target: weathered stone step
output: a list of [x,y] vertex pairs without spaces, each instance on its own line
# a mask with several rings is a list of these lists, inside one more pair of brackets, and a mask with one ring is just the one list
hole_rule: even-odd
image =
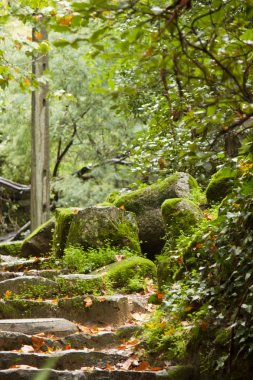
[[51,260],[50,258],[35,258],[27,259],[19,258],[15,258],[11,256],[7,256],[1,255],[0,258],[1,258],[0,265],[0,271],[5,271],[16,272],[26,270],[30,270],[34,269],[37,270],[41,269],[41,264],[45,265],[46,263],[50,264]]
[[36,276],[22,276],[2,281],[0,283],[0,297],[3,297],[7,291],[11,291],[13,295],[14,294],[25,294],[25,297],[29,296],[30,298],[41,297],[42,295],[46,295],[49,298],[56,295],[59,291],[59,287],[57,283],[51,280],[42,277]]
[[87,323],[92,323],[111,324],[117,326],[121,326],[131,317],[132,305],[129,304],[127,297],[118,295],[119,296],[101,297],[96,298],[92,296],[87,297],[75,297],[68,299],[63,299],[48,301],[20,300],[12,300],[8,299],[4,300],[0,300],[0,319],[40,318],[42,316],[46,318],[64,318],[68,320],[77,322],[82,324]]
[[109,354],[101,352],[78,350],[69,350],[65,351],[52,352],[48,354],[36,353],[27,353],[8,351],[0,351],[0,369],[7,369],[16,364],[20,364],[27,365],[39,368],[52,368],[59,370],[66,370],[64,369],[72,370],[79,369],[82,367],[92,367],[95,365],[98,367],[104,368],[108,365],[115,365],[126,360],[126,356],[119,354]]
[[4,271],[0,272],[0,281],[4,281],[10,279],[25,276],[39,276],[45,278],[51,279],[53,280],[58,276],[64,272],[59,270],[46,269],[44,270],[32,270],[21,272],[14,272]]
[[49,347],[54,349],[54,350],[62,348],[62,344],[57,340],[50,339],[43,336],[36,336],[28,335],[18,332],[0,331],[0,351],[9,351],[22,349],[20,348],[25,345],[32,346],[37,342],[37,347],[39,346],[41,351],[47,351]]
[[[9,327],[11,330],[15,320],[5,324],[4,328],[2,327],[3,323],[0,324],[0,350],[3,351],[19,350],[24,345],[33,346],[35,341],[39,340],[41,350],[46,351],[48,347],[55,349],[64,349],[67,345],[74,349],[93,349],[101,351],[105,349],[116,347],[129,339],[138,335],[142,332],[142,327],[132,325],[120,327],[117,331],[102,331],[94,333],[95,328],[90,330],[90,333],[73,333],[73,330],[69,336],[66,330],[62,331],[62,328],[59,335],[60,326],[63,324],[56,325],[59,320],[60,319],[55,319],[56,324],[53,328],[49,329],[41,324],[37,324],[38,330],[30,328],[26,322],[22,328],[23,332],[27,328],[28,333],[3,330]],[[55,335],[53,338],[64,337],[60,339],[52,339],[45,337],[47,333]],[[36,334],[40,333],[40,335],[36,338]],[[15,325],[15,330],[19,328]],[[76,331],[76,327],[73,323],[75,331]]]
[[38,318],[36,319],[14,319],[0,320],[0,331],[19,332],[25,334],[33,335],[38,333],[42,333],[53,334],[58,337],[64,337],[73,333],[78,332],[78,328],[74,323],[62,318]]
[[195,370],[190,366],[186,366],[184,367],[172,367],[166,371],[126,371],[112,370],[112,371],[96,369],[90,372],[77,370],[75,371],[40,370],[36,369],[16,369],[0,370],[0,380],[28,380],[37,378],[38,375],[44,375],[46,380],[195,380]]
[[142,329],[138,326],[134,326],[128,325],[130,326],[124,326],[120,328],[114,332],[106,331],[93,334],[82,333],[70,335],[60,341],[64,346],[68,344],[74,349],[81,349],[85,347],[89,349],[102,350],[108,348],[116,347],[124,341],[128,340],[132,337],[137,335],[141,333]]

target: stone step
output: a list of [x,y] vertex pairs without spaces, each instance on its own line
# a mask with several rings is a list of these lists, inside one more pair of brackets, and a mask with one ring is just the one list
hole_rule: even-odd
[[28,353],[9,351],[0,351],[0,369],[7,369],[16,364],[20,364],[27,365],[38,368],[52,368],[59,370],[72,370],[79,369],[83,367],[92,367],[95,365],[101,368],[105,368],[109,365],[115,365],[124,361],[127,359],[126,355],[105,353],[92,351],[88,352],[84,350],[73,350],[72,349],[65,351],[51,352],[47,354],[41,353]]
[[32,335],[40,333],[53,334],[58,337],[64,337],[73,333],[78,332],[78,328],[74,323],[62,318],[39,318],[35,319],[12,319],[0,320],[0,331],[18,332],[23,334]]
[[[27,327],[28,333],[13,331],[7,331],[6,328],[11,327],[15,320],[12,320],[11,324],[5,323],[4,329],[0,323],[0,350],[3,351],[19,350],[24,345],[34,346],[34,342],[39,341],[41,350],[46,351],[48,347],[55,349],[63,349],[68,346],[74,349],[94,349],[100,351],[110,348],[116,347],[121,344],[140,334],[142,331],[142,327],[132,325],[120,327],[117,331],[108,331],[94,327],[84,327],[89,333],[72,333],[72,330],[69,336],[66,330],[62,331],[62,328],[59,335],[60,328],[56,324],[55,329],[48,329],[41,324],[39,324],[35,327],[41,327],[38,332],[33,328],[30,329],[28,324],[24,323],[25,327],[21,329],[25,331]],[[53,334],[53,339],[47,338],[47,334]],[[15,325],[15,330],[19,329]],[[63,326],[61,322],[59,326]],[[72,326],[76,329],[76,325]],[[54,320],[57,324],[57,319]],[[40,335],[36,336],[39,332]],[[61,339],[57,337],[63,337]]]
[[44,295],[49,298],[53,296],[56,296],[59,291],[59,287],[57,283],[49,279],[37,276],[22,276],[10,279],[0,282],[0,297],[4,297],[7,291],[11,291],[12,295],[20,295],[24,294],[24,297],[34,298],[43,296]]
[[96,298],[92,296],[82,296],[65,299],[54,299],[50,301],[20,300],[12,300],[8,299],[4,300],[0,300],[0,319],[10,319],[39,318],[42,316],[46,318],[63,318],[83,324],[87,323],[106,324],[111,324],[115,326],[122,326],[125,322],[131,318],[131,314],[133,307],[128,301],[126,296],[117,295],[117,296],[98,297]]
[[0,281],[4,281],[10,279],[25,276],[37,276],[50,279],[53,280],[58,276],[63,273],[63,271],[57,270],[46,269],[44,270],[32,270],[21,272],[14,272],[4,271],[0,272]]
[[57,340],[50,339],[43,335],[35,336],[37,335],[28,335],[18,332],[0,331],[0,350],[5,351],[20,350],[23,345],[33,346],[37,341],[37,347],[39,347],[41,351],[46,351],[50,348],[56,349],[60,349],[64,346]]
[[1,255],[0,258],[0,271],[4,271],[17,272],[26,270],[30,270],[34,269],[37,270],[41,269],[41,265],[44,264],[42,265],[50,264],[52,260],[49,258],[30,258],[32,259],[16,258],[9,256]]
[[112,370],[114,371],[102,370],[96,369],[90,372],[77,370],[75,371],[64,371],[50,370],[28,369],[9,369],[5,370],[0,370],[0,380],[29,380],[37,378],[51,380],[194,380],[189,370],[189,377],[175,377],[170,376],[170,372],[162,371],[155,372],[149,371],[122,371]]
[[93,349],[101,351],[105,349],[116,347],[117,349],[117,346],[130,339],[131,337],[136,336],[141,334],[142,330],[141,326],[128,325],[130,326],[124,326],[120,328],[115,331],[104,331],[93,334],[82,333],[69,335],[65,338],[61,339],[60,343],[62,343],[64,348],[68,344],[74,349],[81,349],[85,347],[89,349]]

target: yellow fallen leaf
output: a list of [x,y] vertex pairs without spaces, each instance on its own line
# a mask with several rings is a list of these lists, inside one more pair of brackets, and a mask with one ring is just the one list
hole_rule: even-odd
[[93,304],[93,299],[92,301],[91,297],[86,297],[84,300],[84,304],[85,308],[90,308]]
[[8,299],[12,296],[12,291],[8,290],[5,292],[5,298]]

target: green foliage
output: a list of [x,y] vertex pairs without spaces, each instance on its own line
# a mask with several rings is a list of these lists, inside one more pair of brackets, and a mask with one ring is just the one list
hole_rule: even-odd
[[121,249],[115,247],[111,247],[109,243],[106,246],[96,249],[91,248],[85,251],[80,247],[74,246],[70,246],[64,250],[63,263],[70,271],[74,271],[86,273],[90,272],[96,269],[112,263],[116,261],[116,255],[123,255],[126,257],[130,257],[134,254],[126,247]]

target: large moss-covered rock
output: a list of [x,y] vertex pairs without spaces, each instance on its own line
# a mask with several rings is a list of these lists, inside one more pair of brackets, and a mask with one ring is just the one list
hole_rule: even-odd
[[236,171],[229,168],[224,168],[215,173],[211,178],[211,179],[206,190],[206,195],[208,203],[218,203],[224,198],[225,198],[231,189],[233,185],[236,174]]
[[21,255],[24,257],[35,256],[39,257],[47,254],[51,251],[52,247],[52,242],[54,229],[55,225],[55,219],[51,219],[40,226],[29,235],[23,242],[21,249]]
[[136,219],[134,214],[115,207],[104,207],[97,206],[84,209],[78,212],[74,217],[71,223],[67,240],[66,246],[80,246],[84,249],[101,247],[108,243],[112,246],[119,247],[128,247],[135,252],[140,253],[140,246],[138,238],[138,229]]
[[0,244],[0,255],[15,256],[20,256],[21,252],[21,249],[22,241],[13,241],[11,242],[7,242]]
[[53,251],[55,255],[59,257],[63,255],[63,253],[69,231],[70,225],[73,219],[74,215],[75,215],[82,209],[76,208],[60,208],[55,210],[55,216],[56,220],[54,233],[53,238]]
[[174,198],[172,199],[168,199],[161,205],[162,216],[165,223],[169,239],[172,240],[176,239],[181,233],[189,234],[199,221],[203,219],[203,214],[201,210],[195,203],[188,199],[178,198]]
[[121,196],[114,202],[117,207],[123,207],[127,210],[135,213],[137,217],[137,221],[139,229],[139,235],[141,242],[143,251],[147,253],[151,259],[157,254],[159,254],[164,244],[165,226],[161,211],[161,205],[166,199],[173,198],[189,198],[198,202],[203,201],[203,197],[195,179],[186,173],[176,173],[166,179],[145,188],[140,189]]

